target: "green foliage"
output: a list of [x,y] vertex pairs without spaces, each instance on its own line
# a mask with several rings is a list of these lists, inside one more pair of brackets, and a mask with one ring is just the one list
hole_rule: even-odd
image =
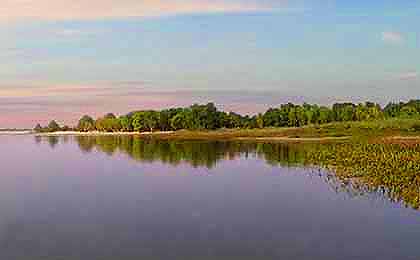
[[149,131],[153,132],[153,130],[159,127],[160,119],[159,112],[153,111],[141,111],[139,112],[135,112],[132,116],[132,121],[133,129],[136,131]]
[[337,145],[323,146],[310,152],[307,160],[316,165],[323,165],[334,169],[339,177],[347,179],[361,178],[363,182],[376,189],[386,189],[390,196],[396,201],[403,201],[414,208],[418,209],[420,205],[420,144],[411,145],[389,144],[356,142]]
[[384,113],[386,117],[403,117],[407,118],[408,117],[419,117],[420,115],[420,100],[410,100],[410,101],[406,103],[402,102],[398,103],[389,103],[384,109]]
[[260,114],[259,113],[256,119],[256,121],[257,127],[261,129],[264,128],[264,120],[262,115]]
[[[313,125],[321,125],[339,122],[372,122],[395,118],[416,119],[420,119],[420,100],[412,100],[406,103],[401,102],[397,104],[390,103],[383,110],[380,105],[370,102],[358,104],[348,103],[339,103],[333,104],[331,108],[326,106],[321,106],[306,103],[299,105],[291,103],[283,104],[276,108],[269,108],[265,113],[252,116],[239,114],[230,112],[219,111],[213,103],[209,103],[204,105],[197,104],[184,108],[173,108],[160,111],[153,111],[149,110],[132,112],[118,118],[114,114],[110,113],[96,120],[86,115],[80,119],[76,128],[77,129],[84,132],[97,130],[109,132],[126,131],[152,131],[159,130],[163,131],[180,130],[209,130],[238,128],[247,129],[252,129],[268,127],[301,127]],[[372,125],[367,125],[368,129]],[[51,129],[47,127],[47,132]]]
[[125,115],[120,117],[119,120],[121,127],[121,131],[129,132],[133,130],[132,119],[129,115]]
[[171,130],[171,125],[170,121],[171,117],[171,112],[168,110],[164,110],[160,112],[159,119],[159,124],[160,130],[165,131]]
[[53,132],[60,131],[61,129],[58,123],[54,120],[53,120],[48,124],[48,128],[47,126],[49,132]]
[[44,127],[43,127],[39,124],[36,125],[33,130],[37,133],[44,133],[62,131],[69,131],[72,129],[68,126],[59,127],[61,126],[54,120],[53,120],[49,122],[48,126]]
[[122,127],[119,119],[118,119],[112,114],[108,114],[101,118],[98,118],[95,123],[96,130],[106,132],[116,132],[120,131]]
[[145,122],[144,120],[145,125],[149,130],[150,128],[150,132],[153,132],[154,130],[154,129],[158,128],[160,120],[160,116],[159,112],[153,111],[148,111],[145,116]]
[[95,129],[95,120],[91,117],[87,115],[84,115],[78,122],[77,129],[82,132],[94,131]]
[[112,113],[108,113],[102,118],[107,119],[116,119],[116,116]]
[[172,128],[172,129],[177,130],[183,129],[188,127],[186,123],[187,118],[186,117],[186,113],[178,113],[180,114],[176,114],[170,121],[170,124]]

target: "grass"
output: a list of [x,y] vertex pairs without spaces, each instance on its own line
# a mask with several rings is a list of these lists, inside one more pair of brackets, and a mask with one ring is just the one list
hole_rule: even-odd
[[[383,120],[360,122],[349,122],[333,123],[322,125],[312,125],[299,128],[274,128],[242,130],[194,131],[181,131],[158,137],[166,139],[178,139],[233,140],[242,138],[252,140],[263,138],[265,142],[270,143],[280,137],[304,140],[310,138],[319,138],[319,146],[306,152],[304,158],[305,163],[333,169],[339,178],[346,182],[357,179],[360,184],[366,185],[371,189],[383,191],[391,200],[403,202],[414,209],[420,209],[420,119],[388,119]],[[324,137],[351,137],[345,142],[326,144],[321,144]]]
[[231,129],[207,130],[182,130],[171,132],[137,133],[139,132],[115,132],[111,133],[103,132],[89,132],[85,133],[77,132],[58,132],[37,134],[46,136],[57,135],[138,135],[144,138],[153,138],[167,140],[232,140],[247,139],[251,140],[266,139],[260,141],[297,141],[299,138],[301,142],[310,141],[316,141],[323,142],[325,138],[332,140],[335,138],[341,141],[343,137],[358,139],[374,139],[390,137],[419,137],[420,142],[420,119],[387,119],[385,120],[359,122],[340,122],[318,125],[311,125],[300,127],[267,128],[259,129]]
[[256,129],[225,129],[210,131],[196,130],[198,131],[182,130],[170,133],[160,133],[156,135],[152,134],[146,136],[150,136],[162,139],[208,140],[232,140],[240,138],[276,138],[280,137],[285,138],[315,138],[348,137],[359,139],[374,139],[382,137],[399,136],[420,136],[420,120],[414,119],[389,119],[385,120],[360,122],[341,122],[318,125],[312,125],[301,127],[270,128]]
[[372,188],[377,189],[385,189],[390,198],[396,201],[403,201],[408,205],[416,209],[420,208],[420,144],[412,144],[408,145],[402,144],[356,142],[349,142],[351,143],[323,146],[318,149],[310,151],[307,158],[307,162],[334,170],[339,178],[346,180],[352,180],[357,179]]

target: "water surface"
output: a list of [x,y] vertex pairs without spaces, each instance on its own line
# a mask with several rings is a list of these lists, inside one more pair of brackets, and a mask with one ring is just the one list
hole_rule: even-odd
[[170,142],[151,140],[147,141],[130,137],[69,137],[35,138],[31,136],[0,136],[0,259],[20,260],[33,259],[79,259],[83,260],[122,259],[293,259],[301,260],[350,259],[420,259],[420,213],[389,200],[383,193],[361,189],[341,183],[330,173],[303,166],[301,157],[306,148],[297,145],[220,142]]

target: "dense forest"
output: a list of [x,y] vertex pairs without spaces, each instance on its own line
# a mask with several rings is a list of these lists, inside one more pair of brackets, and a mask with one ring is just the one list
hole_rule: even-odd
[[232,112],[225,112],[218,110],[212,102],[205,105],[195,104],[186,108],[174,108],[157,111],[151,110],[135,111],[118,117],[111,112],[102,117],[95,119],[87,115],[83,116],[75,127],[61,126],[53,119],[45,128],[39,124],[33,129],[37,132],[50,132],[75,130],[85,132],[92,131],[115,132],[122,132],[169,131],[185,129],[192,130],[214,130],[224,128],[230,129],[235,128],[243,128],[248,129],[270,127],[299,127],[312,124],[323,124],[332,122],[365,121],[398,117],[405,117],[409,118],[420,117],[420,100],[412,100],[408,102],[390,103],[382,108],[379,104],[368,102],[360,104],[346,103],[337,103],[330,107],[311,104],[296,105],[291,103],[283,104],[276,108],[270,108],[265,113],[252,116],[239,114]]

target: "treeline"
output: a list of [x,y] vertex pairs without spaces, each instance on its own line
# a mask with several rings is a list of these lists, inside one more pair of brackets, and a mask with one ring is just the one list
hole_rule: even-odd
[[67,126],[61,126],[54,120],[53,120],[47,125],[49,126],[44,126],[44,127],[39,124],[36,125],[33,130],[38,133],[50,132],[65,131],[76,130]]
[[87,115],[83,116],[75,127],[71,128],[66,126],[62,127],[54,120],[50,122],[48,126],[43,127],[38,124],[34,130],[38,132],[49,132],[73,130],[85,132],[92,131],[115,132],[121,132],[168,131],[185,129],[192,130],[212,130],[224,128],[243,128],[248,129],[270,127],[299,127],[311,124],[323,124],[333,122],[363,121],[397,117],[413,117],[420,116],[420,100],[412,100],[406,103],[402,102],[398,103],[390,103],[383,108],[379,104],[368,102],[359,104],[347,103],[337,103],[330,107],[311,104],[296,105],[291,103],[283,104],[276,108],[270,108],[265,113],[252,116],[246,115],[242,115],[232,112],[228,113],[218,110],[213,103],[202,105],[195,104],[186,108],[172,108],[159,111],[149,110],[131,112],[126,115],[118,117],[111,113],[99,118],[95,119]]

